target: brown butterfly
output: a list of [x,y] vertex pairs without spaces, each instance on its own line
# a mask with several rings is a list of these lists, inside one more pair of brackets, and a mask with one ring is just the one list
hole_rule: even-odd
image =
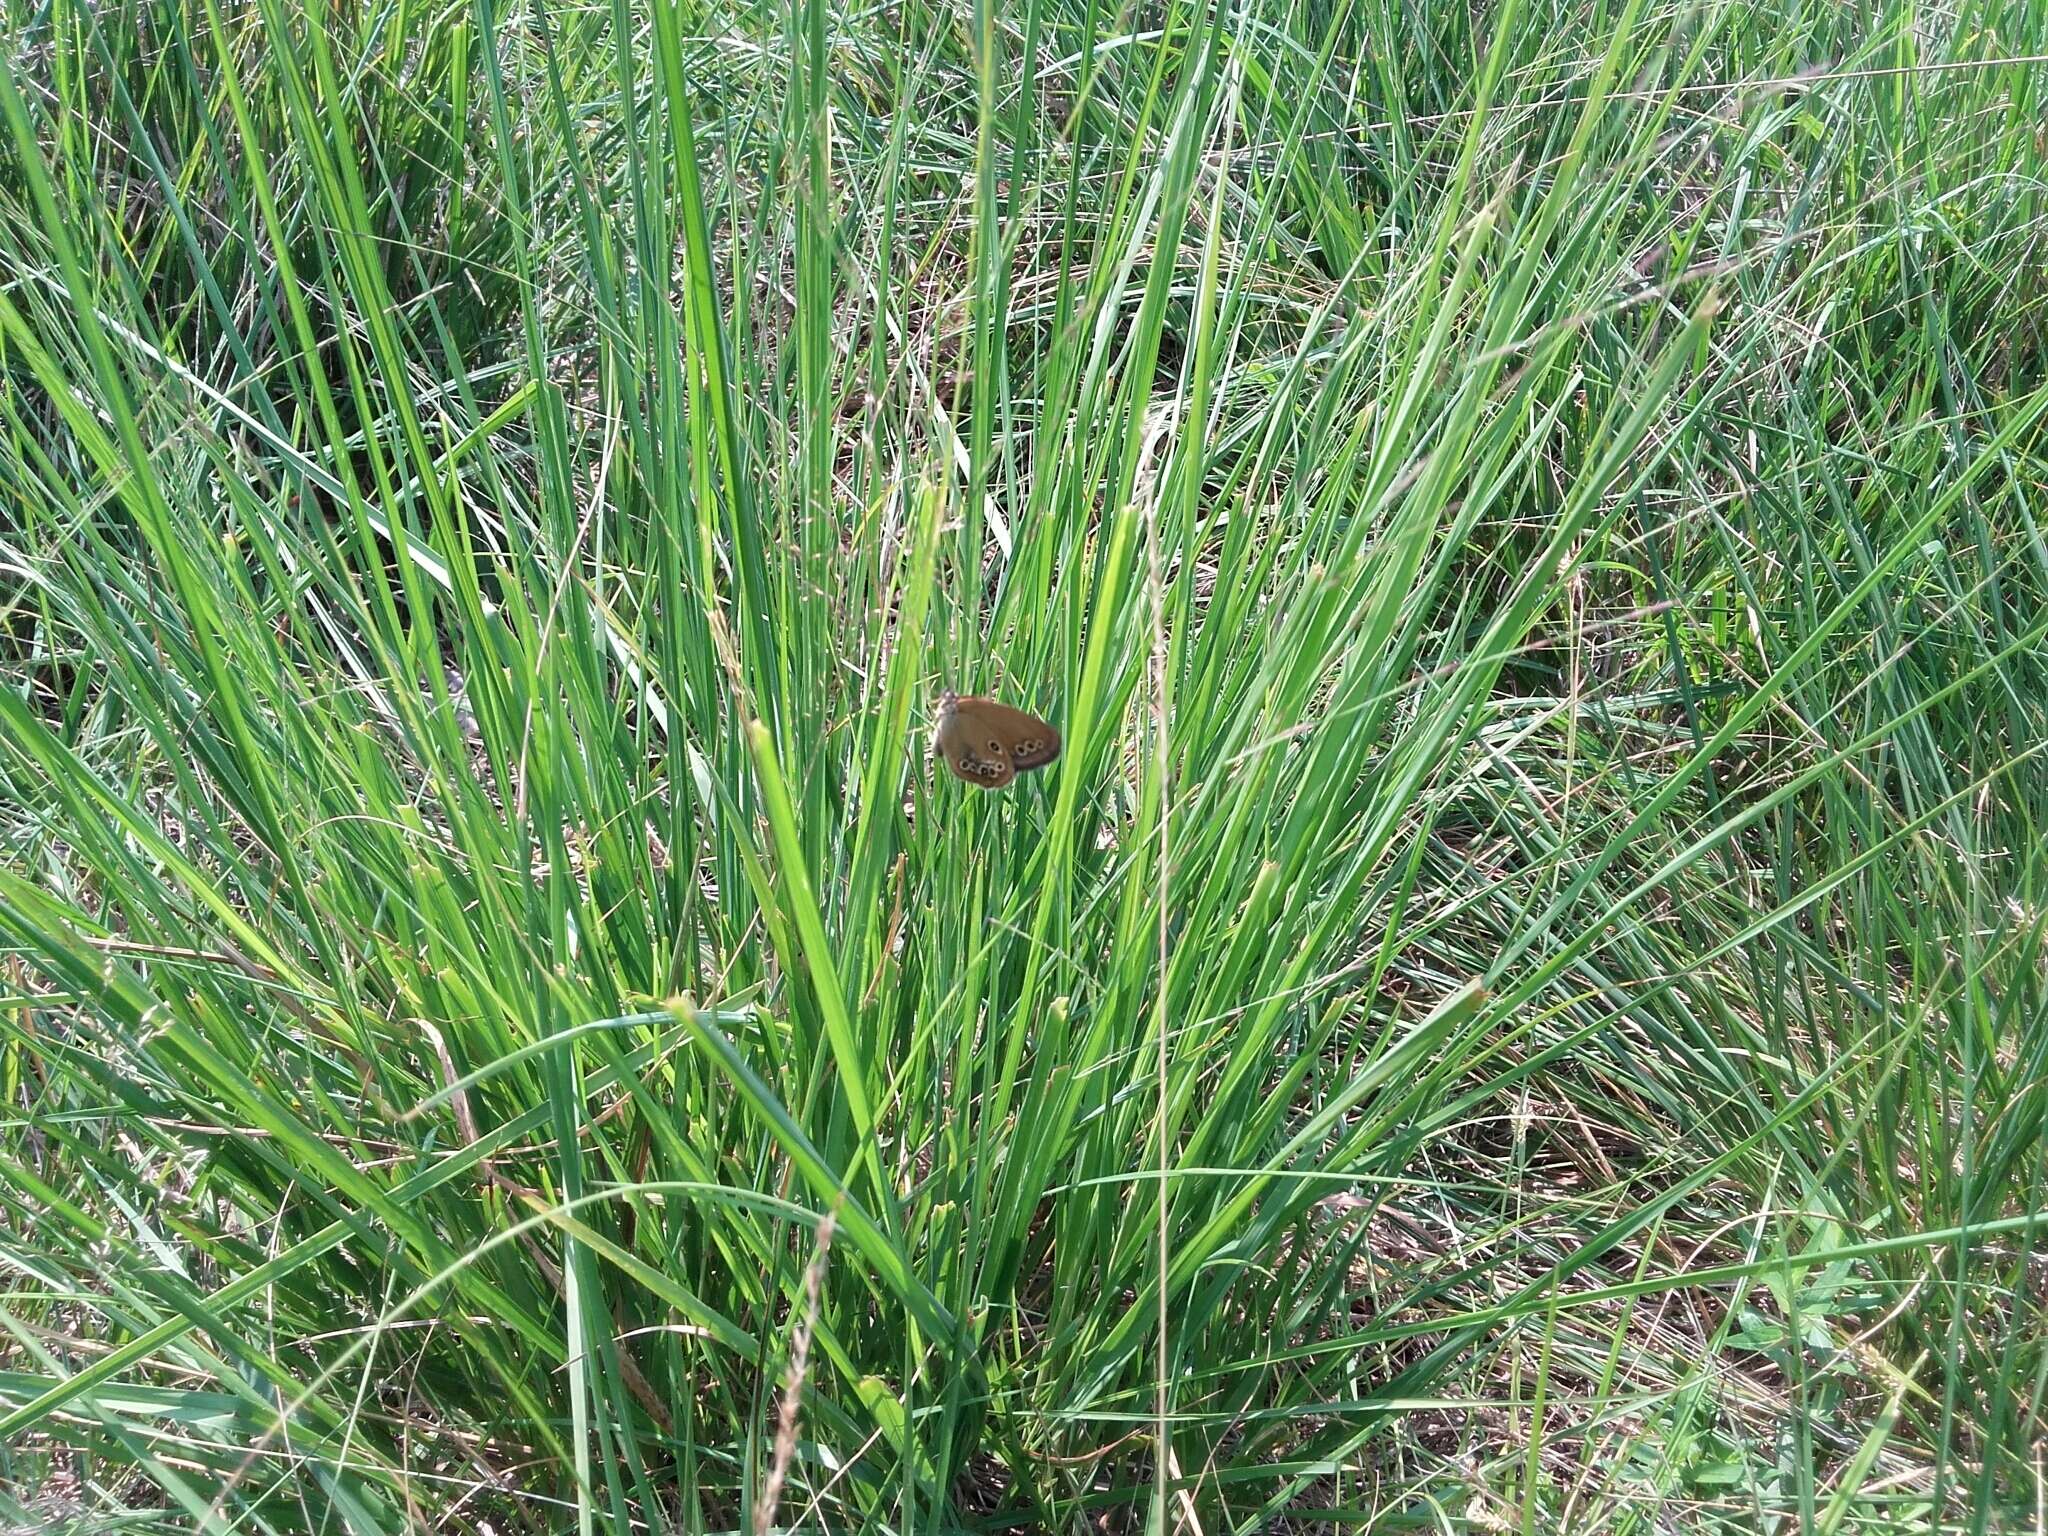
[[955,776],[985,789],[997,789],[1009,783],[1016,774],[1042,767],[1058,757],[1062,745],[1059,732],[1044,720],[986,697],[958,695],[949,690],[940,696],[934,742],[935,749]]

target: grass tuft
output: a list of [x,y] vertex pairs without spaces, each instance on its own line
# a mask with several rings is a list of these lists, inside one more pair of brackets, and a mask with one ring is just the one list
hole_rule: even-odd
[[[0,1526],[63,1532],[1397,1531],[1995,1532],[2037,1520],[2048,1376],[2040,1317],[2048,1180],[2048,333],[2041,297],[2048,22],[2035,0],[1975,9],[1507,0],[1489,9],[1338,4],[724,8],[50,0],[0,18],[0,1163]],[[1061,759],[989,795],[934,769],[924,742],[939,690],[996,693],[1054,721]]]

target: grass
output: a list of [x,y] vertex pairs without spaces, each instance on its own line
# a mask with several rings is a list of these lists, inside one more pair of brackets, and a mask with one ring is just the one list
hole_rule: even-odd
[[[63,1532],[1986,1532],[2042,1529],[2048,1144],[2048,327],[2043,314],[2048,10],[1507,0],[1486,9],[1352,4],[690,7],[14,1],[0,111],[0,1523]],[[1066,737],[1058,763],[989,795],[933,771],[923,743],[944,685],[1041,710]]]

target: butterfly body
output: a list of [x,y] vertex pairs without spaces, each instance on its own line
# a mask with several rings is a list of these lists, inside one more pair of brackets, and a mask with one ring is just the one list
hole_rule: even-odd
[[947,690],[940,698],[934,740],[935,751],[957,777],[988,790],[1006,786],[1017,774],[1041,767],[1056,759],[1062,747],[1059,732],[1047,722],[1026,712],[982,696],[961,696]]

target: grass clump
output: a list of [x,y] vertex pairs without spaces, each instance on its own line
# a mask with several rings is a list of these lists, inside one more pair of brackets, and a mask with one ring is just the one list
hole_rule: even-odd
[[[1,1510],[26,1529],[220,1531],[2001,1531],[2033,1517],[2048,1370],[2039,1321],[2048,1022],[2048,544],[2043,543],[2043,12],[1714,5],[988,7],[378,7],[57,0],[7,11],[0,95],[0,1018]],[[943,685],[1039,709],[1064,732],[1062,760],[992,796],[931,771],[922,737]]]

